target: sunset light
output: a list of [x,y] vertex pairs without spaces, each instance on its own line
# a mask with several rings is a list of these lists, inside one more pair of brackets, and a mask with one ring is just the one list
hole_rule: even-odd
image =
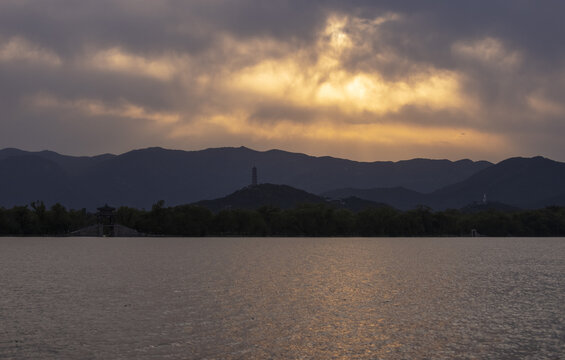
[[[71,31],[65,28],[75,21],[65,17],[70,13],[83,14],[80,4],[70,4],[65,12],[54,12],[44,21],[56,23],[58,42],[33,26],[22,32],[5,20],[0,27],[0,64],[5,72],[3,85],[17,81],[19,85],[7,93],[5,111],[11,114],[0,136],[6,146],[20,146],[18,142],[30,136],[37,141],[26,145],[32,149],[52,148],[73,153],[121,152],[154,144],[193,151],[203,147],[248,145],[260,150],[275,148],[363,160],[397,160],[416,157],[441,157],[497,160],[512,155],[542,154],[563,158],[560,134],[565,109],[562,105],[564,62],[554,60],[538,49],[542,44],[514,38],[494,26],[477,33],[452,30],[446,19],[435,20],[425,12],[409,12],[399,7],[314,7],[303,5],[303,18],[290,16],[301,11],[282,6],[276,11],[262,8],[272,23],[228,23],[220,15],[214,18],[212,8],[222,14],[223,5],[192,1],[175,11],[173,5],[144,5],[115,0],[106,11],[89,13],[108,27],[95,27],[88,21],[78,21]],[[59,137],[54,123],[64,118],[86,134],[100,132],[96,124],[111,121],[124,132],[120,141],[93,146],[95,139],[52,145],[50,140]],[[25,6],[10,0],[0,5],[3,14],[15,13]],[[23,126],[40,116],[38,127]],[[138,128],[126,135],[133,120]]]
[[565,352],[565,0],[353,0],[0,0],[0,359],[220,359],[224,360],[356,359],[365,360],[480,359],[562,359]]

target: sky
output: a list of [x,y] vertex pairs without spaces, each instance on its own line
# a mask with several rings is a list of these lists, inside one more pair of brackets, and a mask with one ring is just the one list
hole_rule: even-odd
[[71,155],[119,154],[130,150],[155,146],[174,149],[195,150],[213,147],[244,146],[259,150],[279,149],[321,156],[326,155],[363,161],[396,160],[416,158],[463,159],[498,161],[515,156],[543,156],[565,162],[565,30],[562,19],[565,9],[565,0],[476,0],[472,1],[436,0],[331,1],[313,0],[95,0],[0,0],[0,148],[11,147],[34,151],[47,149]]

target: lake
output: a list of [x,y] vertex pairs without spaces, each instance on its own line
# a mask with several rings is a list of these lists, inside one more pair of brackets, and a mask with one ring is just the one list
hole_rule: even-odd
[[0,359],[469,359],[563,359],[565,352],[565,238],[156,238],[0,238]]

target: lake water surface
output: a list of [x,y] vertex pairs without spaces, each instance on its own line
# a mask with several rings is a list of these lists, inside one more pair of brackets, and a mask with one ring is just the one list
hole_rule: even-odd
[[306,238],[0,238],[0,359],[565,359],[565,239],[426,238],[422,239]]

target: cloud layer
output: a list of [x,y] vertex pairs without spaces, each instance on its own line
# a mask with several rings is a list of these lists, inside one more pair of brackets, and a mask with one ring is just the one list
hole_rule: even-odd
[[243,145],[259,149],[273,148],[363,160],[393,160],[417,157],[500,160],[504,157],[542,155],[565,161],[561,137],[565,134],[565,46],[560,18],[565,9],[562,1],[476,1],[472,2],[426,1],[292,1],[222,0],[166,1],[104,0],[89,3],[66,0],[7,0],[0,2],[0,144],[33,150],[49,149],[72,154],[118,153],[135,148],[154,146],[185,149]]

